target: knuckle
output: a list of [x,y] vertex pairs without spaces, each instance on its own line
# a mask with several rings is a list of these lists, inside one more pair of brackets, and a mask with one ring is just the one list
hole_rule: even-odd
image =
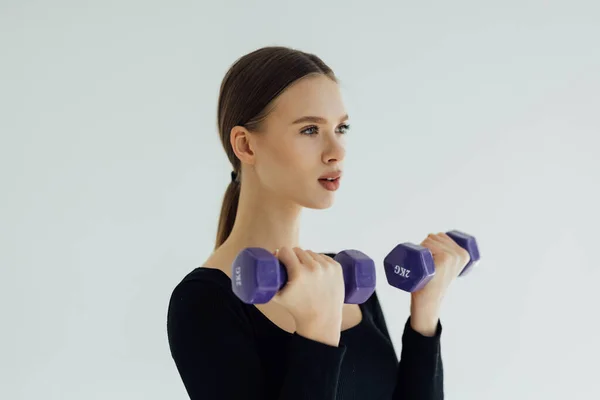
[[335,271],[335,264],[334,264],[330,262],[325,262],[325,260],[322,264],[322,268],[328,272],[328,273],[332,273],[330,272]]
[[462,248],[461,248],[459,252],[460,256],[465,259],[470,259],[470,254],[466,249]]

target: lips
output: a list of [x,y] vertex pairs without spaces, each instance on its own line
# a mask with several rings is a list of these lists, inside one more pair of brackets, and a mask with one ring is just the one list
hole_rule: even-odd
[[323,180],[334,181],[340,178],[342,174],[341,171],[335,171],[324,174],[319,179],[319,180]]
[[339,180],[339,176],[338,178],[322,178],[318,180],[320,181],[326,181],[333,182]]
[[332,178],[320,179],[318,180],[321,186],[330,191],[336,191],[340,186],[340,181],[341,181],[340,177],[336,177],[338,178]]

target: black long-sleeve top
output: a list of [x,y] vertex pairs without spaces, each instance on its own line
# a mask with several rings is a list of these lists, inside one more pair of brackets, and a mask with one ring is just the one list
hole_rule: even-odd
[[191,400],[241,399],[252,400],[298,399],[323,400],[409,400],[443,400],[443,368],[440,348],[441,324],[439,320],[434,337],[425,337],[411,328],[409,317],[404,326],[401,355],[398,361],[376,293],[360,306],[364,318],[358,325],[342,331],[339,346],[335,347],[284,331],[272,322],[254,306],[243,303],[232,291],[230,278],[221,270],[199,267],[190,272],[175,286],[170,299],[167,316],[167,333],[171,354],[184,385]]

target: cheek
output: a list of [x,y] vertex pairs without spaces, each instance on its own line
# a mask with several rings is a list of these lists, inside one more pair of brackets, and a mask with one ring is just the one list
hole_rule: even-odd
[[310,171],[313,172],[315,168],[315,156],[318,152],[314,147],[309,138],[297,137],[292,140],[282,141],[276,148],[272,149],[272,159],[275,165],[272,166],[295,175]]

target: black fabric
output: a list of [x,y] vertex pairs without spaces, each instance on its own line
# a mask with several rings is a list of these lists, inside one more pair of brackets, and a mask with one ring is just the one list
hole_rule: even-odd
[[443,370],[440,346],[442,327],[439,321],[435,337],[426,337],[413,330],[410,325],[410,316],[406,322],[402,338],[402,350],[398,361],[376,293],[360,307],[364,316],[360,324],[342,332],[339,347],[331,346],[280,329],[254,306],[242,303],[231,290],[231,279],[221,270],[208,268],[195,268],[173,290],[168,307],[167,330],[171,354],[190,399],[261,399],[314,400],[443,399]]

